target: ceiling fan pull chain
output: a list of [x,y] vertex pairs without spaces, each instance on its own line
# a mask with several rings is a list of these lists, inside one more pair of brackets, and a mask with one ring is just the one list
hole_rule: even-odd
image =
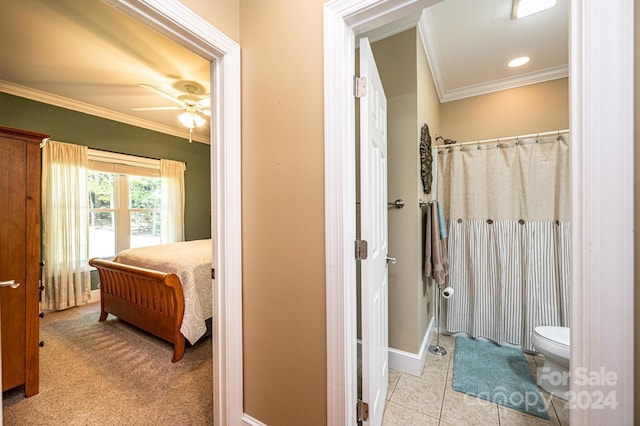
[[193,129],[191,126],[189,129],[189,143],[192,143],[192,133]]

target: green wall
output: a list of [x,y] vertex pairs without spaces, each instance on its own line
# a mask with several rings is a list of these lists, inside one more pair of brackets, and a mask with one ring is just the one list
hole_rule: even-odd
[[210,146],[199,142],[188,143],[188,140],[93,116],[33,101],[0,92],[0,125],[49,134],[53,140],[84,145],[94,148],[134,155],[168,159],[187,163],[187,169],[185,173],[185,240],[211,238],[210,197]]
[[12,127],[51,135],[52,140],[85,145],[94,148],[127,154],[181,161],[187,164],[185,175],[185,240],[191,240],[211,238],[210,145],[197,142],[190,143],[185,139],[101,118],[3,93],[0,93],[0,126]]

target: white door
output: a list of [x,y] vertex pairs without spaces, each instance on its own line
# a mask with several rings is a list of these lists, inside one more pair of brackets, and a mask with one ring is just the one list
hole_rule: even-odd
[[366,79],[366,94],[360,100],[360,181],[361,239],[368,242],[368,257],[361,261],[362,345],[362,400],[369,405],[369,420],[364,424],[381,425],[388,383],[388,280],[387,261],[388,247],[387,224],[387,112],[386,99],[368,39],[363,37],[360,41],[360,76]]

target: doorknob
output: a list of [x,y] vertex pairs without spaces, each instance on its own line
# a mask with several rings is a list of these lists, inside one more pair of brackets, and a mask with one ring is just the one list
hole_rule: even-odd
[[6,281],[0,281],[0,287],[10,287],[15,289],[16,288],[20,286],[20,283],[16,283],[15,280],[10,280]]
[[386,259],[387,264],[392,263],[390,264],[395,264],[397,260],[395,257],[391,257],[387,256]]

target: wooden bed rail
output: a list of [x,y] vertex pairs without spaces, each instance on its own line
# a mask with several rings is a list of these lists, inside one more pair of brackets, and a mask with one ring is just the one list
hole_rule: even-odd
[[105,321],[109,312],[122,320],[174,344],[174,352],[172,362],[176,362],[183,358],[185,347],[185,338],[180,332],[185,307],[182,287],[178,276],[173,273],[166,273],[109,261],[101,259],[94,258],[89,261],[89,265],[97,268],[100,278],[100,297],[101,311],[99,321]]

